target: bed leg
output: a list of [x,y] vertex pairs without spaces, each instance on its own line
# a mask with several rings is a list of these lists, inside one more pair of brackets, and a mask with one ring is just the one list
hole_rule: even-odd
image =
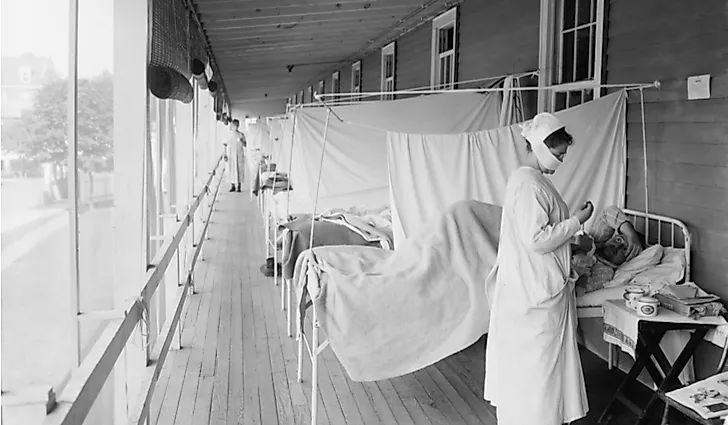
[[[274,285],[278,286],[277,261],[277,253],[278,253],[276,244],[275,235],[275,230],[273,229],[275,220],[275,218],[268,213],[269,221],[269,228],[267,232],[268,238],[271,238],[271,240],[268,244],[272,247],[274,262],[273,260],[274,281]],[[271,230],[273,234],[271,235]]]
[[316,321],[315,313],[314,311],[312,337],[312,372],[311,383],[312,387],[311,398],[311,425],[317,425],[318,398],[318,389],[317,387],[318,381],[318,327]]
[[269,217],[266,211],[263,211],[264,219],[265,236],[266,250],[266,258],[270,258],[270,244],[269,223]]
[[281,299],[281,310],[284,311],[286,310],[285,295],[285,283],[283,279],[281,281],[281,291],[280,295]]
[[613,368],[613,363],[614,347],[615,346],[610,343],[608,343],[608,370],[610,370],[610,372]]
[[287,329],[288,337],[292,337],[292,304],[291,283],[289,279],[284,279],[283,282],[286,292],[285,292],[287,299]]
[[[297,332],[296,337],[298,344],[297,372],[297,380],[299,383],[303,381],[302,377],[303,357],[304,352],[303,347],[303,339],[301,325],[300,320],[297,320]],[[300,318],[300,314],[296,316]]]

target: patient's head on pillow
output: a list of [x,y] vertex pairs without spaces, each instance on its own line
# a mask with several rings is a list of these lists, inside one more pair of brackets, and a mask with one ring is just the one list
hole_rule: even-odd
[[[617,266],[618,266],[624,263],[627,257],[628,245],[624,238],[620,234],[616,234],[603,245],[597,249],[597,255]],[[640,243],[643,249],[645,248],[644,237],[641,233],[636,232],[640,239]]]
[[626,255],[625,246],[617,243],[613,243],[613,240],[611,240],[601,247],[597,249],[597,254],[604,259],[617,266],[621,265],[626,259]]

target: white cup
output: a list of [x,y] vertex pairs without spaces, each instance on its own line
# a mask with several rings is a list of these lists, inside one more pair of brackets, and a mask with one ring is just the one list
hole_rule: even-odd
[[646,295],[646,291],[642,288],[627,288],[624,293],[623,296],[626,306],[632,309],[637,310],[637,301]]

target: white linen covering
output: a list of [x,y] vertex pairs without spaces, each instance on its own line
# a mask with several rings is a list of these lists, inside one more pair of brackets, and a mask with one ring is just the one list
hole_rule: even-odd
[[[315,200],[325,131],[326,144],[317,209],[317,213],[333,207],[346,207],[352,205],[364,205],[377,206],[390,203],[387,158],[387,131],[407,131],[421,133],[457,133],[497,127],[500,111],[500,93],[495,92],[484,95],[473,93],[449,93],[383,102],[362,102],[356,105],[334,106],[326,128],[328,110],[324,108],[304,108],[296,111],[296,120],[292,153],[294,159],[291,174],[295,188],[304,198]],[[286,124],[286,144],[290,144],[289,135],[293,125],[291,117]]]
[[[392,195],[393,221],[396,247],[410,235],[417,233],[424,223],[441,213],[449,205],[460,200],[471,199],[502,206],[507,180],[511,172],[522,165],[526,154],[525,142],[518,125],[482,131],[454,134],[424,135],[420,133],[389,132],[387,141],[389,176]],[[608,205],[620,205],[623,198],[626,172],[626,91],[621,91],[588,103],[555,113],[575,140],[559,170],[550,177],[571,210],[576,210],[585,200],[591,200],[598,211]]]

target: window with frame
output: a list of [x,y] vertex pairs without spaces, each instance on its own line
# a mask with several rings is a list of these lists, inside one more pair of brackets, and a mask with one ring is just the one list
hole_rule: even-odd
[[305,103],[304,91],[302,89],[299,93],[300,103],[303,104]]
[[555,8],[555,21],[551,27],[554,39],[553,46],[553,52],[550,56],[556,64],[555,73],[552,78],[557,87],[553,92],[551,103],[551,110],[555,112],[585,103],[599,97],[601,93],[599,86],[602,81],[604,23],[604,0],[553,0]]
[[340,93],[340,73],[341,72],[337,71],[332,74],[332,93],[336,94]]
[[22,83],[28,83],[32,80],[32,75],[31,68],[27,66],[23,66],[19,68],[20,79]]
[[307,91],[307,100],[309,103],[313,103],[313,86],[311,85],[309,85]]
[[440,15],[433,20],[432,35],[432,54],[431,77],[431,87],[434,89],[444,89],[449,90],[454,89],[456,76],[457,24],[457,7],[455,7]]
[[395,41],[382,48],[381,67],[382,65],[381,74],[381,91],[387,93],[381,96],[381,100],[394,100],[394,94],[387,94],[390,92],[394,92],[395,88]]
[[[362,80],[361,69],[361,61],[357,61],[352,65],[352,69],[351,73],[352,77],[351,90],[352,93],[361,93],[361,84]],[[357,98],[351,100],[357,101],[361,99],[357,97]]]
[[324,80],[320,80],[318,84],[318,89],[317,93],[321,94],[325,94],[325,82]]

